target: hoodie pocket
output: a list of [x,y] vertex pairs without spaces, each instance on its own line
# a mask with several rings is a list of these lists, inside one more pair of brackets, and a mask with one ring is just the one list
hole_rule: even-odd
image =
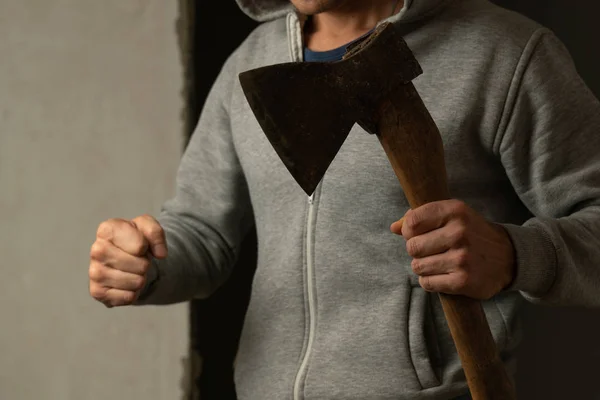
[[441,367],[440,350],[435,326],[433,318],[431,294],[425,291],[420,287],[412,287],[411,291],[410,302],[408,313],[408,341],[411,360],[418,381],[423,389],[431,388],[440,385]]

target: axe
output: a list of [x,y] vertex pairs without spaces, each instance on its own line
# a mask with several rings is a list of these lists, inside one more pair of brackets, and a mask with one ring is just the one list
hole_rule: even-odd
[[[255,117],[278,155],[295,180],[309,196],[313,193],[355,123],[378,138],[402,187],[411,209],[429,202],[449,199],[443,144],[438,128],[411,81],[422,73],[422,69],[404,40],[391,23],[383,23],[368,36],[354,43],[341,61],[330,63],[313,63],[291,62],[259,68],[241,73],[239,77],[242,88]],[[480,301],[461,296],[439,294],[440,302],[461,362],[473,400],[515,400],[514,388],[500,357]]]

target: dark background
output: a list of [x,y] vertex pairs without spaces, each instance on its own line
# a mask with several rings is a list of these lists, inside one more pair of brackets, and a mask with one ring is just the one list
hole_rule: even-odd
[[[521,351],[518,379],[519,398],[556,400],[575,399],[600,400],[600,386],[596,380],[600,378],[600,312],[578,309],[536,307],[529,305],[525,313],[525,335]],[[190,306],[192,355],[200,353],[203,359],[202,373],[193,375],[193,399],[201,396],[203,400],[227,400],[236,398],[232,382],[232,365],[244,313],[249,296],[249,289],[255,266],[255,233],[250,233],[232,279],[209,300],[193,301]],[[190,135],[205,98],[225,59],[257,24],[241,12],[233,0],[206,1],[190,0],[194,5],[183,10],[193,14],[190,26],[193,40],[190,45],[192,78],[188,99],[188,123]],[[517,11],[552,29],[570,50],[580,73],[595,93],[600,97],[600,59],[599,54],[600,24],[597,20],[600,14],[600,2],[593,0],[495,0],[497,4]]]

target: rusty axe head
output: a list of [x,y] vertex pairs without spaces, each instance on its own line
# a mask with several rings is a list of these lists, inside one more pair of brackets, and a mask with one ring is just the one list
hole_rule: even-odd
[[294,178],[307,194],[312,194],[342,145],[353,125],[357,123],[370,133],[377,133],[376,116],[381,99],[400,86],[406,84],[423,72],[408,46],[392,24],[384,23],[368,36],[353,44],[342,61],[330,63],[313,62],[309,63],[295,62],[273,65],[244,72],[239,75],[240,83],[251,108],[268,139],[283,162]]

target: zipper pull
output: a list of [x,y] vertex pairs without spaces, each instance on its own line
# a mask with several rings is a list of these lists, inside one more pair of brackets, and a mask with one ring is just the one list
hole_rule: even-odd
[[308,197],[308,202],[311,206],[313,203],[314,197],[314,193],[312,194]]

